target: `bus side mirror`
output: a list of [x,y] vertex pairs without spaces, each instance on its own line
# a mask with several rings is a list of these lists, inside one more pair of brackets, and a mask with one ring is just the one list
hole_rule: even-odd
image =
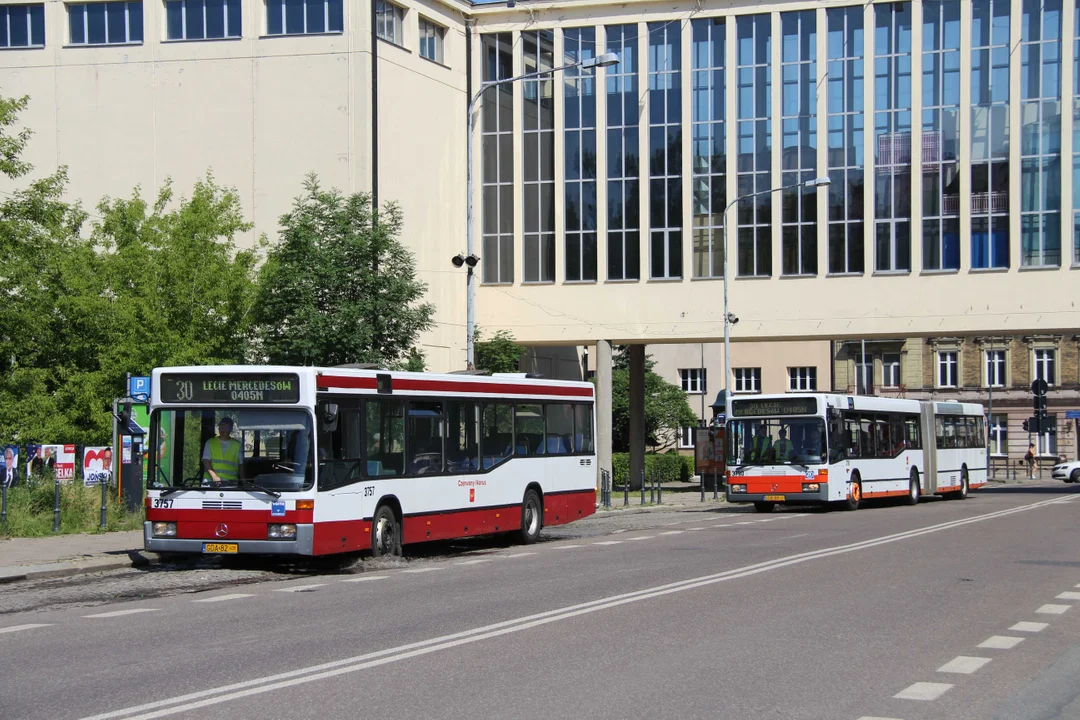
[[339,413],[339,406],[335,403],[328,403],[323,406],[323,422],[327,427],[336,425]]

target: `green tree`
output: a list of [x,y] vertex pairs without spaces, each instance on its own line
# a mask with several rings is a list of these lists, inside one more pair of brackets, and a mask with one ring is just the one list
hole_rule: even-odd
[[527,349],[515,343],[513,334],[507,330],[496,331],[490,340],[482,341],[482,335],[479,327],[474,328],[474,352],[476,368],[494,373],[503,372],[518,372],[520,359]]
[[[646,355],[644,384],[645,404],[645,426],[646,444],[655,448],[664,448],[674,445],[680,427],[697,424],[698,418],[691,408],[681,387],[668,382],[652,370],[656,362]],[[617,347],[613,355],[612,392],[612,443],[614,452],[628,452],[630,448],[630,391],[629,354],[626,347]]]
[[389,204],[374,216],[370,194],[360,193],[344,196],[336,190],[323,190],[313,174],[305,182],[303,194],[295,200],[292,211],[282,216],[279,242],[271,248],[260,274],[256,337],[260,354],[272,363],[328,365],[362,362],[395,366],[405,361],[419,334],[431,327],[435,307],[422,301],[427,286],[415,277],[413,256],[398,239],[404,221],[397,205]]

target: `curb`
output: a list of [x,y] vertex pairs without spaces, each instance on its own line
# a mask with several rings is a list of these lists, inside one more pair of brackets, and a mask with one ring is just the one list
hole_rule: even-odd
[[144,567],[158,564],[162,561],[159,556],[139,550],[128,551],[128,559],[107,559],[61,563],[44,563],[36,565],[0,567],[0,585],[9,584],[22,581],[66,577],[122,569]]

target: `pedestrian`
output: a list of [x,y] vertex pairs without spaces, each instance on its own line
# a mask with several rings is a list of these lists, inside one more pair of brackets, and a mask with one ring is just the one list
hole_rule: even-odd
[[1035,469],[1036,465],[1035,450],[1035,444],[1031,443],[1024,457],[1025,464],[1027,465],[1029,474],[1029,479],[1035,479]]

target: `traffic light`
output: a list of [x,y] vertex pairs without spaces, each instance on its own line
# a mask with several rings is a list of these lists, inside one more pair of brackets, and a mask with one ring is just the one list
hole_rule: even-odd
[[1031,433],[1033,432],[1032,426],[1035,419],[1036,418],[1024,419],[1022,423],[1022,428],[1024,432]]

